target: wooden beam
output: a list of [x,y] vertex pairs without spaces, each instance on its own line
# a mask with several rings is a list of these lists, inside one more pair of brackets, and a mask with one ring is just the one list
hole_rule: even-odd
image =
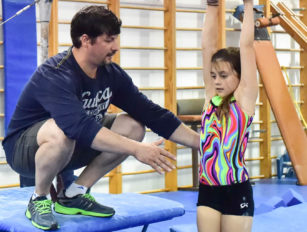
[[[263,142],[259,144],[259,153],[262,154],[263,159],[260,162],[260,173],[266,178],[270,178],[272,174],[271,161],[271,108],[264,88],[260,88],[259,91],[259,101],[263,103],[259,108],[259,118],[263,123],[260,124],[260,131],[264,131],[265,132],[260,134],[260,138],[264,141]],[[264,5],[264,16],[268,18],[269,18],[271,14],[270,9],[270,1],[268,0],[260,0],[259,3],[260,5]],[[259,78],[261,84],[262,84],[262,80],[263,79]],[[270,27],[268,31],[270,34]]]
[[[110,172],[109,185],[109,193],[115,194],[119,194],[122,193],[122,172],[121,165],[119,165]],[[119,18],[120,16],[120,4],[119,0],[109,0],[109,4],[108,6],[111,11]],[[120,65],[120,51],[119,51],[113,56],[112,61]],[[112,113],[116,113],[120,111],[121,110],[113,105],[111,105],[110,110],[112,110]],[[120,37],[119,37],[117,42],[120,43]]]
[[274,14],[276,13],[280,13],[281,15],[279,16],[280,20],[280,24],[288,34],[290,34],[293,39],[302,47],[306,50],[307,48],[307,29],[306,25],[304,25],[298,17],[292,15],[294,14],[290,9],[285,6],[285,4],[279,3],[276,5],[273,3],[271,3],[271,9]]
[[53,0],[52,4],[51,13],[51,17],[49,25],[49,29],[48,44],[49,44],[48,51],[48,56],[50,57],[56,55],[58,52],[58,0]]
[[225,1],[219,1],[219,8],[218,25],[218,49],[225,48],[226,44],[226,30],[225,13],[226,10],[225,5]]
[[[164,47],[167,48],[164,52],[164,62],[166,67],[164,80],[165,90],[165,107],[169,110],[176,114],[177,114],[176,91],[176,1],[172,0],[164,0],[164,7],[165,8],[164,15],[164,25],[165,29],[164,34]],[[165,187],[171,191],[177,191],[177,171],[176,169],[171,172],[165,174]],[[165,149],[176,156],[176,144],[169,141],[165,141]],[[172,163],[176,165],[176,161]]]
[[[119,0],[109,0],[109,6],[108,4],[109,10],[111,10],[119,19],[120,17],[120,4]],[[120,64],[120,50],[113,56],[112,61],[118,64],[119,66]],[[117,42],[120,43],[120,37],[119,37]]]
[[[303,66],[304,68],[300,70],[300,83],[304,84],[303,85],[300,89],[300,100],[304,102],[301,105],[301,112],[306,122],[307,118],[307,50],[305,47],[304,51],[301,51],[300,54],[300,66]],[[307,25],[307,1],[305,0],[300,0],[300,8],[304,8],[305,9],[302,13],[301,21],[306,25]],[[307,133],[307,131],[305,128],[305,132]]]

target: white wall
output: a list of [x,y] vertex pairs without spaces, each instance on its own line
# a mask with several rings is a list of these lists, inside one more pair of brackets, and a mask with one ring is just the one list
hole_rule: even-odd
[[[163,51],[157,50],[150,51],[140,50],[127,50],[123,49],[121,52],[121,67],[164,67],[164,62]],[[163,31],[155,30],[143,30],[123,28],[121,35],[121,46],[145,46],[164,47]],[[124,25],[131,25],[163,27],[163,13],[159,12],[142,10],[121,9],[120,16]],[[123,192],[136,192],[164,188],[164,176],[154,173],[150,174],[123,177]],[[163,87],[164,83],[164,72],[159,70],[155,71],[135,71],[130,70],[129,73],[138,87]],[[202,72],[198,70],[177,70],[177,86],[198,86],[203,85],[202,78]],[[200,31],[177,31],[176,44],[177,48],[189,47],[193,48],[200,47],[201,37]],[[202,63],[200,51],[177,51],[177,67],[200,67]],[[176,21],[177,27],[201,28],[204,15],[197,13],[183,13],[177,12],[176,17]],[[67,2],[59,2],[59,20],[70,20],[76,11],[87,4]],[[297,48],[299,47],[287,34],[273,34],[272,41],[275,47],[280,48]],[[281,64],[286,66],[295,65],[299,65],[299,54],[294,52],[278,52],[277,54]],[[6,166],[0,164],[0,185],[18,182],[17,175]],[[134,158],[129,158],[122,165],[123,172],[137,171],[150,169],[151,168],[138,162]],[[199,9],[205,7],[204,0],[176,0],[177,8]],[[163,0],[122,0],[121,5],[128,5],[153,6],[161,7],[163,4]],[[199,98],[204,96],[204,90],[177,90],[177,99],[194,98]],[[191,169],[178,171],[178,185],[192,185],[192,179]],[[190,149],[182,149],[178,151],[178,166],[191,164],[191,156]],[[163,91],[144,91],[144,93],[155,102],[164,107],[164,95]],[[69,25],[59,25],[59,43],[70,43],[69,30]],[[247,158],[256,157],[260,156],[258,143],[249,143],[246,155]],[[272,142],[271,155],[280,155],[286,150],[282,141]],[[227,32],[227,46],[238,46],[239,32]],[[226,14],[226,27],[240,28],[241,23],[230,14]],[[258,161],[246,162],[251,176],[255,176],[260,174]],[[104,177],[94,188],[95,191],[108,192],[108,180]],[[299,80],[299,70],[291,70],[289,73],[293,82],[298,84]],[[232,1],[227,1],[226,9],[232,9],[243,2],[240,0],[234,0]],[[159,138],[153,132],[146,133],[145,142],[151,142]],[[251,137],[259,137],[259,125],[253,123]],[[298,0],[285,1],[289,7],[298,7]],[[278,136],[280,134],[277,126],[272,123],[272,134]],[[0,112],[3,112],[3,97],[1,94],[0,105]],[[257,109],[255,116],[255,120],[259,120],[259,110]],[[5,160],[2,149],[0,155],[0,160]],[[276,173],[275,162],[272,163],[273,173]],[[0,122],[0,130],[3,135],[3,122]],[[60,51],[67,49],[67,47],[60,47]],[[1,77],[0,88],[4,85]],[[296,97],[299,98],[299,91],[296,91]],[[0,70],[2,78],[4,70]],[[40,38],[39,29],[37,38]],[[40,58],[38,54],[38,63]],[[258,4],[257,0],[254,4]]]

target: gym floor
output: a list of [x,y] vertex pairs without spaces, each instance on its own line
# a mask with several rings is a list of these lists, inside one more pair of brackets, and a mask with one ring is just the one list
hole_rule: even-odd
[[[307,231],[307,222],[306,218],[307,212],[307,186],[299,186],[296,179],[292,178],[288,179],[284,178],[280,180],[276,179],[270,179],[255,181],[253,182],[253,189],[255,204],[255,214],[252,232],[269,232],[273,231],[280,232],[296,232],[300,231],[305,232]],[[185,208],[185,214],[180,217],[174,218],[170,220],[149,225],[147,232],[168,232],[172,228],[176,231],[196,232],[196,213],[197,191],[179,191],[175,192],[170,192],[156,193],[151,195],[172,200],[182,203]],[[142,226],[129,229],[121,230],[121,232],[138,232],[142,231]],[[288,202],[293,206],[283,206],[273,209],[273,205],[277,204],[282,205]],[[178,230],[175,228],[181,228]]]

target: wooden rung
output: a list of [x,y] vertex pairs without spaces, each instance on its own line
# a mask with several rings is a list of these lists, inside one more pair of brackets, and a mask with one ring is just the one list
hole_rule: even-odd
[[144,50],[165,50],[168,48],[162,47],[150,47],[134,46],[121,46],[120,49],[129,49]]
[[302,87],[305,85],[302,83],[298,83],[300,84],[289,84],[291,85],[287,84],[287,86],[296,87]]
[[204,68],[200,67],[177,67],[176,70],[201,70]]
[[[177,7],[176,12],[189,13],[207,13],[207,10],[203,9],[205,10],[193,9],[182,9],[178,8]],[[225,12],[228,13],[233,13],[236,11],[233,9],[226,9]]]
[[279,141],[284,139],[281,137],[273,137],[272,136],[271,141]]
[[272,33],[275,34],[286,34],[288,33],[283,30],[272,30]]
[[141,194],[148,194],[162,192],[168,192],[171,190],[167,188],[163,188],[165,189],[161,189],[151,190],[139,192]]
[[165,90],[165,88],[163,87],[142,87],[144,88],[139,88],[139,90],[144,91],[148,91],[159,90],[162,91],[160,90]]
[[77,2],[86,3],[90,3],[105,4],[109,4],[109,1],[95,0],[60,0],[58,1],[65,2]]
[[302,69],[305,67],[303,66],[282,66],[286,69]]
[[277,5],[283,12],[287,17],[288,18],[290,18],[292,22],[298,29],[300,31],[307,37],[307,27],[297,16],[291,9],[287,7],[285,3],[279,2]]
[[273,49],[276,51],[283,51],[288,52],[286,51],[293,52],[301,52],[305,50],[301,49],[288,49],[278,48]]
[[264,140],[259,138],[257,139],[249,139],[248,142],[250,143],[263,142]]
[[263,123],[262,119],[261,121],[254,121],[251,123],[256,124],[263,124]]
[[249,179],[261,179],[265,178],[265,175],[261,175],[257,176],[250,176]]
[[187,13],[205,13],[208,11],[206,10],[199,10],[185,9],[176,9],[176,12]]
[[131,9],[144,10],[159,11],[165,11],[165,8],[150,7],[134,6],[120,5],[120,8],[127,9]]
[[176,48],[177,51],[200,51],[203,49],[199,48]]
[[66,21],[60,20],[59,19],[58,24],[69,24],[70,26],[71,21]]
[[59,43],[58,46],[63,47],[68,47],[72,46],[72,43]]
[[204,89],[204,86],[183,86],[181,87],[176,87],[177,90],[187,90],[200,89]]
[[122,28],[133,29],[140,29],[155,30],[164,30],[167,28],[163,27],[159,27],[147,26],[137,26],[129,25],[125,25],[123,26],[122,27]]
[[251,161],[264,160],[264,158],[262,155],[261,157],[251,158],[246,158],[243,160],[247,161]]
[[132,172],[126,172],[120,173],[124,176],[128,175],[132,175],[145,174],[157,172],[155,170],[151,169],[149,170],[138,171]]
[[239,28],[225,28],[226,31],[234,31],[239,32],[242,30]]
[[0,189],[3,188],[9,188],[18,187],[21,185],[19,184],[12,184],[8,185],[0,185]]
[[300,44],[300,46],[304,48],[305,50],[307,47],[307,28],[305,24],[297,17],[292,15],[294,15],[294,14],[286,5],[282,3],[278,3],[277,5],[271,2],[270,4],[270,8],[273,14],[279,13],[280,14],[279,19],[280,17],[280,25],[284,28],[286,32],[290,34],[292,38],[296,40],[296,42]]
[[166,68],[164,67],[125,67],[122,69],[127,70],[166,70]]
[[202,29],[200,28],[179,28],[181,27],[175,29],[178,31],[202,31]]

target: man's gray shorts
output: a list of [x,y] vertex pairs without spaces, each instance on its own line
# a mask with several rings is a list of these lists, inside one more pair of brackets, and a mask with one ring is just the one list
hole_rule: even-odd
[[[35,124],[31,127],[24,131],[17,141],[14,148],[14,152],[12,164],[12,168],[20,174],[20,175],[33,178],[35,175],[35,154],[39,147],[37,143],[37,134],[41,126],[48,120],[44,120]],[[71,161],[68,164],[63,170],[74,170],[86,166],[97,156],[102,152],[93,149],[89,147],[80,146],[77,142],[75,148]],[[116,117],[116,114],[106,114],[102,122],[102,126],[110,129]]]

